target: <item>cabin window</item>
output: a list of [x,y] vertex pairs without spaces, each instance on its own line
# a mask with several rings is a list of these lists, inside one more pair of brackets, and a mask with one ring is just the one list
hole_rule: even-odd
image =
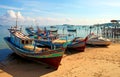
[[26,40],[26,44],[29,44],[28,40]]
[[32,40],[22,40],[21,43],[24,44],[32,44]]
[[22,40],[22,44],[24,44],[24,40]]

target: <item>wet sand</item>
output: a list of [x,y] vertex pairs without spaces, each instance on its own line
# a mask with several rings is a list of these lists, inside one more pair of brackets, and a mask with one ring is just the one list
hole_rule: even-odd
[[3,51],[6,52],[11,50],[7,49],[0,50],[0,57],[5,58],[5,59],[0,60],[0,77],[120,77],[120,44],[111,44],[110,46],[106,47],[87,47],[84,52],[74,53],[70,54],[65,54],[61,62],[61,64],[58,69],[59,70],[55,70],[48,66],[43,64],[37,63],[23,59],[18,56],[14,54],[12,54],[8,56],[2,57],[3,55]]

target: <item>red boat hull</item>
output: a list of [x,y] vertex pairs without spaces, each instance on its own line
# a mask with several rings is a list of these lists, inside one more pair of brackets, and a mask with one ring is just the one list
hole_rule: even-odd
[[29,57],[25,55],[19,53],[14,50],[16,54],[26,59],[38,62],[39,64],[39,62],[42,63],[49,65],[55,69],[56,70],[57,70],[60,64],[62,57],[62,56],[50,58],[41,58]]
[[61,55],[60,57],[48,58],[32,58],[33,62],[34,61],[45,63],[53,67],[57,70],[60,64],[62,57]]
[[81,46],[83,47],[80,46],[78,47],[67,47],[67,50],[72,51],[80,51],[81,52],[85,50],[85,46]]
[[73,41],[72,44],[71,44],[67,46],[67,50],[72,51],[70,50],[74,51],[72,50],[76,51],[80,51],[81,52],[82,50],[83,52],[86,46],[86,41],[88,38],[89,37],[84,38],[86,39],[78,40],[78,42],[76,42],[76,37]]
[[51,58],[35,58],[27,57],[23,55],[22,55],[15,53],[18,55],[26,59],[34,61],[39,63],[43,63],[49,65],[55,69],[56,70],[57,70],[60,64],[62,57],[62,56]]

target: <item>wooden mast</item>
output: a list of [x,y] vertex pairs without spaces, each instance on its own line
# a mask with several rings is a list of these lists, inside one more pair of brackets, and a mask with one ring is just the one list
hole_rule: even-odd
[[16,13],[16,29],[18,26],[17,25],[18,17],[18,13]]

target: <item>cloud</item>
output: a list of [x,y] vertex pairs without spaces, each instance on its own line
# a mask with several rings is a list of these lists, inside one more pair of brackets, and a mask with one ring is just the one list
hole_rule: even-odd
[[18,17],[18,25],[21,25],[19,26],[24,25],[31,25],[36,26],[37,25],[41,26],[46,25],[44,26],[49,25],[60,25],[65,24],[80,25],[89,25],[98,24],[105,23],[110,21],[110,18],[90,18],[92,19],[88,18],[75,18],[71,17],[73,18],[69,17],[60,17],[62,18],[58,17],[59,18],[55,17],[43,17],[39,16],[37,17],[33,17],[23,16],[20,11],[16,12],[12,10],[8,10],[7,13],[6,13],[1,16],[0,17],[0,24],[5,25],[11,25],[9,26],[14,25],[15,25],[16,17],[16,13]]
[[9,9],[14,10],[23,10],[23,8],[19,8],[10,6],[4,5],[0,5],[0,8],[7,9],[11,10]]
[[37,24],[40,25],[54,25],[68,23],[72,20],[69,18],[56,18],[52,17],[54,18],[50,17],[35,17],[35,18],[24,16],[20,13],[22,12],[16,12],[12,10],[8,10],[7,13],[3,14],[5,15],[0,16],[0,21],[1,19],[0,23],[4,24],[5,25],[14,25],[16,20],[16,14],[18,17],[18,24],[25,25],[36,25],[36,20],[37,22]]
[[7,13],[2,16],[2,17],[10,19],[16,19],[16,16],[21,20],[25,19],[24,18],[20,12],[18,12],[20,11],[16,12],[12,10],[8,10]]
[[56,25],[61,24],[59,25],[65,24],[67,24],[72,21],[68,20],[68,18],[55,18],[47,17],[41,18],[43,17],[38,17],[36,18],[35,18],[39,25]]
[[8,12],[7,10],[7,13],[3,15],[3,17],[8,18],[16,18],[16,14],[13,10],[9,10]]
[[3,14],[5,15],[0,16],[0,21],[1,19],[0,23],[6,25],[13,25],[15,23],[16,19],[16,15],[17,15],[19,20],[22,21],[24,21],[24,17],[22,16],[20,12],[16,12],[12,10],[8,10],[7,13]]

